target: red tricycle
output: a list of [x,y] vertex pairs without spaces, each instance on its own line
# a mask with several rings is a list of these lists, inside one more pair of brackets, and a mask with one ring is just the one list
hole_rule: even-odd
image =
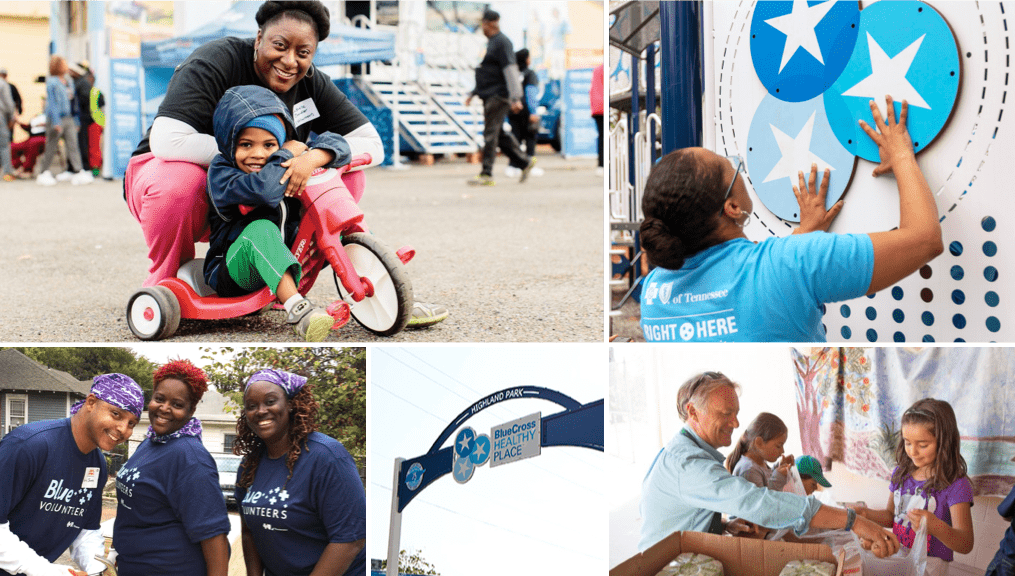
[[[368,331],[381,336],[392,336],[406,327],[414,303],[411,284],[404,266],[416,253],[408,245],[395,252],[369,232],[358,204],[364,190],[364,174],[350,169],[369,164],[370,155],[360,155],[341,168],[315,171],[300,197],[304,213],[292,250],[302,266],[302,276],[298,288],[301,294],[307,294],[324,266],[331,265],[339,298],[348,305],[351,316]],[[139,289],[131,297],[126,308],[129,328],[141,340],[157,340],[173,336],[182,318],[214,320],[241,317],[269,307],[276,300],[268,287],[241,297],[219,298],[203,279],[204,260],[199,258],[182,264],[176,277],[163,280],[155,286]],[[333,304],[328,311],[337,316],[336,308]],[[336,325],[342,324],[347,317],[336,319]]]

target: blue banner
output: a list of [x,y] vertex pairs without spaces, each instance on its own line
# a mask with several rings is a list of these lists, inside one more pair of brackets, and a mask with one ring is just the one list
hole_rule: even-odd
[[141,123],[141,95],[140,74],[141,64],[140,59],[114,59],[110,61],[111,74],[109,111],[107,115],[107,131],[111,140],[112,170],[114,176],[123,177],[131,155],[142,138],[144,128]]
[[564,133],[563,152],[565,157],[597,157],[598,132],[595,123],[591,117],[590,93],[593,69],[588,69],[568,70],[565,75],[563,87]]

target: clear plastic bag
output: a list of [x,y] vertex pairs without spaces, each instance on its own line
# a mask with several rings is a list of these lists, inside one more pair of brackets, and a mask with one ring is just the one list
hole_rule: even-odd
[[[911,549],[901,548],[895,555],[885,558],[878,558],[871,552],[867,550],[862,550],[863,570],[865,576],[947,576],[948,568],[948,563],[937,557],[928,557],[927,521],[922,521],[915,535],[914,544]],[[859,546],[859,538],[854,536]]]

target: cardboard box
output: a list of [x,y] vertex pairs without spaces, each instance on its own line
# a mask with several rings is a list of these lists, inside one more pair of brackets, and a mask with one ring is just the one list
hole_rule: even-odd
[[718,560],[723,564],[725,576],[778,576],[785,565],[792,560],[813,559],[831,563],[836,567],[836,576],[841,576],[841,564],[833,555],[831,548],[823,544],[803,544],[722,536],[705,533],[689,532],[675,532],[647,550],[619,564],[609,572],[609,576],[654,576],[681,553],[690,552],[704,554]]

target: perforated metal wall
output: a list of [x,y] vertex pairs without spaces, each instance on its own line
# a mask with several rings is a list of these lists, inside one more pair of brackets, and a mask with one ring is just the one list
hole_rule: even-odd
[[[1015,290],[1015,222],[1011,200],[1015,186],[1015,110],[1006,110],[1013,83],[1011,63],[1015,4],[999,2],[927,2],[945,18],[953,32],[961,57],[961,86],[951,118],[937,138],[916,156],[936,198],[943,230],[945,252],[916,273],[888,289],[871,296],[828,306],[823,317],[829,341],[860,342],[1010,342],[1015,340]],[[705,27],[712,30],[711,42],[706,42],[706,123],[710,117],[715,131],[706,129],[706,144],[720,154],[747,156],[747,136],[754,114],[767,92],[754,70],[750,47],[751,16],[756,2],[708,2]],[[892,176],[872,177],[875,164],[859,158],[853,180],[844,197],[844,208],[829,231],[841,233],[863,233],[889,230],[899,225],[899,207],[896,183]],[[796,224],[778,219],[757,197],[752,182],[749,163],[746,184],[753,197],[755,213],[746,231],[751,240],[788,235]]]

